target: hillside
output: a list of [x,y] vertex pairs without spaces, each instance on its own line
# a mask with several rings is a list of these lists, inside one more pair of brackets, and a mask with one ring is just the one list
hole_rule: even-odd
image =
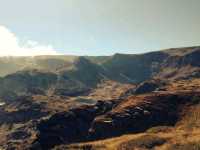
[[65,70],[69,70],[73,68],[76,61],[83,58],[87,59],[90,63],[95,64],[101,66],[103,70],[108,72],[110,76],[109,77],[122,82],[140,82],[153,76],[157,73],[161,72],[163,67],[172,67],[172,68],[184,66],[189,65],[194,66],[192,67],[198,66],[198,62],[200,47],[190,47],[186,48],[182,48],[170,49],[160,51],[134,55],[135,54],[116,54],[112,56],[69,56],[67,55],[49,56],[21,57],[0,57],[0,76],[4,76],[18,71],[27,70],[25,69],[31,70],[33,69],[47,71],[55,73]]
[[[97,116],[93,121],[91,127],[88,131],[89,136],[92,136],[92,139],[98,140],[94,142],[88,142],[77,144],[57,146],[55,149],[61,149],[65,148],[76,149],[83,149],[86,147],[95,149],[122,150],[143,149],[170,150],[187,150],[198,150],[200,141],[199,119],[200,105],[200,99],[199,90],[194,90],[199,88],[200,79],[194,79],[196,80],[174,82],[169,84],[164,87],[166,91],[158,91],[146,94],[136,96],[132,96],[121,102],[113,109],[102,115]],[[111,138],[106,140],[100,140],[106,138],[104,137]]]
[[[120,150],[124,149],[141,148],[151,149],[152,147],[173,150],[177,148],[182,149],[182,148],[195,150],[200,140],[199,135],[199,110],[200,96],[198,92],[200,80],[198,79],[193,79],[189,81],[181,80],[169,83],[163,87],[161,91],[150,92],[146,94],[134,95],[122,100],[101,101],[91,105],[79,105],[75,106],[67,98],[51,97],[53,98],[43,97],[36,97],[32,100],[27,97],[18,99],[17,103],[7,105],[4,109],[7,113],[1,117],[11,117],[15,120],[8,119],[7,124],[8,125],[12,123],[11,131],[4,125],[0,128],[4,128],[4,134],[7,134],[6,139],[2,139],[2,143],[6,142],[6,145],[18,149],[29,149],[31,147],[36,149],[40,148],[45,149],[52,149],[53,147],[56,149],[85,149],[85,147],[92,147],[95,149],[115,149]],[[26,118],[20,118],[21,114],[30,112],[31,114]],[[81,144],[70,144],[79,142]],[[13,117],[14,114],[19,117]],[[91,140],[96,142],[87,142]],[[108,140],[101,140],[106,138]],[[5,118],[3,122],[5,123]]]
[[95,87],[103,80],[111,80],[122,83],[130,84],[137,84],[153,78],[164,80],[169,79],[167,80],[185,79],[200,76],[199,64],[200,52],[200,47],[192,47],[188,48],[172,49],[157,52],[153,52],[139,55],[117,54],[110,57],[94,57],[56,56],[40,56],[31,58],[25,57],[0,58],[5,62],[1,64],[2,68],[1,71],[8,69],[5,72],[13,72],[18,69],[21,70],[1,78],[1,85],[0,97],[4,96],[6,92],[18,95],[23,95],[23,93],[39,91],[45,93],[55,93],[63,95],[80,95],[77,93],[83,93]]
[[44,150],[53,149],[110,150],[148,150],[152,149],[159,150],[200,150],[200,128],[199,124],[200,100],[200,47],[170,49],[142,54],[116,54],[112,56],[101,56],[97,57],[85,56],[55,56],[19,57],[1,58],[2,63],[0,67],[2,67],[0,81],[0,149],[10,150],[14,149],[19,150],[40,149]]
[[37,56],[33,57],[0,57],[0,76],[5,76],[9,74],[15,73],[15,72],[24,70],[25,69],[32,69],[43,70],[48,71],[55,72],[59,69],[64,67],[67,68],[71,66],[73,61],[78,57],[75,56]]

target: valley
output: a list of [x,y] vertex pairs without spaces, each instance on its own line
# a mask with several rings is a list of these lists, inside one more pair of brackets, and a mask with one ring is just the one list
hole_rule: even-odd
[[66,149],[79,150],[171,150],[196,150],[200,149],[200,74],[200,47],[188,47],[163,50],[144,54],[116,54],[112,56],[101,56],[97,57],[89,56],[51,56],[23,57],[4,57],[0,58],[0,77],[0,149],[7,150],[47,150],[51,149],[60,150]]

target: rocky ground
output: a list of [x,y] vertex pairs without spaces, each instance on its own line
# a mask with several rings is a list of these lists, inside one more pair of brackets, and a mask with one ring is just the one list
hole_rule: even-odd
[[[71,139],[67,142],[72,143],[70,142],[85,140],[86,138],[85,136],[87,131],[90,127],[90,124],[96,116],[103,114],[111,109],[119,99],[120,95],[129,89],[135,87],[134,85],[124,84],[117,83],[113,81],[104,81],[94,90],[88,95],[76,97],[62,96],[35,95],[27,96],[23,96],[19,97],[14,101],[9,102],[0,106],[0,134],[1,138],[0,143],[2,149],[37,149],[40,147],[44,149],[49,149],[56,145],[62,144],[66,139]],[[50,121],[52,125],[45,125],[50,123],[48,122]],[[107,92],[112,94],[103,94]],[[68,134],[64,134],[67,130]],[[56,130],[55,126],[58,126]],[[46,133],[50,133],[47,136]]]
[[198,79],[187,81],[184,80],[171,83],[162,87],[162,91],[155,91],[151,93],[133,96],[131,96],[103,115],[97,116],[93,121],[88,134],[98,141],[91,142],[85,142],[78,144],[56,146],[55,149],[90,149],[105,150],[103,149],[112,150],[145,150],[149,149],[162,150],[200,150],[200,125],[199,127],[200,119],[200,103],[199,86],[200,80]]
[[[139,55],[134,55],[116,54],[112,57],[108,57],[104,62],[102,58],[93,58],[92,62],[85,57],[79,57],[69,64],[66,62],[61,62],[60,58],[56,62],[55,71],[51,72],[42,70],[24,70],[0,78],[0,149],[5,150],[45,150],[54,149],[61,150],[66,149],[89,150],[161,150],[200,150],[200,79],[200,47],[191,47],[189,48],[173,49]],[[50,68],[56,61],[52,59],[50,64],[45,62],[43,68]]]
[[[181,80],[162,84],[157,80],[146,82],[137,86],[137,87],[125,85],[116,90],[120,91],[118,99],[113,95],[114,99],[99,101],[96,99],[96,103],[85,104],[75,103],[74,98],[64,97],[50,97],[37,95],[30,97],[20,97],[16,102],[12,102],[1,107],[1,141],[1,149],[70,149],[107,149],[128,150],[133,148],[144,149],[160,148],[167,149],[182,149],[186,147],[198,147],[198,140],[200,141],[199,128],[200,96],[199,87],[200,79],[191,79],[190,81],[186,80]],[[147,92],[137,93],[138,89],[154,87],[156,82],[157,87]],[[130,96],[130,91],[137,92]],[[102,85],[107,85],[111,86],[111,82]],[[94,93],[101,90],[97,88]],[[116,88],[116,82],[112,85]],[[122,95],[122,89],[125,89]],[[181,140],[175,140],[176,137]],[[92,93],[89,97],[91,98]]]

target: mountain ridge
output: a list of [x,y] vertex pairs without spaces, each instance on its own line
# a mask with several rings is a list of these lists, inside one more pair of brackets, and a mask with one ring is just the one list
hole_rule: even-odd
[[[172,80],[180,78],[186,78],[190,76],[196,77],[200,76],[200,69],[198,68],[200,65],[199,61],[200,57],[200,47],[188,47],[190,48],[169,49],[169,50],[153,52],[137,55],[120,54],[116,54],[111,57],[100,57],[100,60],[97,61],[98,57],[88,57],[80,56],[82,57],[62,56],[37,56],[35,61],[34,59],[29,60],[25,57],[19,61],[12,58],[11,64],[15,65],[15,61],[16,62],[23,64],[23,59],[25,59],[32,68],[23,69],[15,73],[6,75],[5,77],[1,77],[1,87],[0,96],[7,92],[17,91],[13,94],[19,95],[17,94],[26,93],[29,91],[37,91],[43,93],[49,93],[48,91],[53,88],[56,90],[51,92],[59,94],[71,94],[63,91],[70,91],[76,95],[75,93],[83,93],[88,90],[97,86],[101,81],[106,79],[115,81],[125,83],[137,84],[153,78],[170,79]],[[49,84],[45,88],[41,88],[43,84]],[[3,89],[7,89],[9,86],[11,89],[6,90],[2,93]],[[33,66],[33,61],[36,66],[41,66],[38,68]],[[1,64],[2,67],[6,69],[6,65]],[[16,82],[16,78],[18,78],[20,82]],[[28,89],[28,87],[32,87],[35,89]],[[33,81],[34,85],[30,83]],[[45,81],[41,81],[42,78]],[[19,89],[21,86],[21,92]],[[92,58],[94,60],[89,60]],[[50,81],[52,76],[52,81]],[[45,79],[50,79],[49,81]]]
[[[65,149],[80,150],[91,149],[98,150],[102,149],[109,150],[124,150],[141,149],[150,150],[154,149],[162,150],[189,149],[194,150],[199,147],[200,139],[200,129],[199,125],[200,119],[200,47],[188,47],[190,48],[169,49],[165,51],[160,51],[137,55],[120,54],[116,54],[111,57],[75,57],[67,59],[64,55],[62,58],[49,58],[37,59],[33,66],[33,60],[26,60],[32,68],[24,68],[0,78],[0,148],[8,150],[14,149],[18,150],[43,149],[41,150],[56,149]],[[16,60],[12,60],[12,65],[15,65]],[[17,63],[23,64],[23,59]]]

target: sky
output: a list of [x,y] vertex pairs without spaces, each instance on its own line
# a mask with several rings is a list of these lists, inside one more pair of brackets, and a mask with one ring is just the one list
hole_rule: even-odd
[[200,45],[200,0],[16,0],[0,0],[0,56],[14,56],[45,55],[58,55],[62,54],[83,55],[111,55],[115,53],[142,53],[157,50],[169,48],[191,46],[195,46]]

